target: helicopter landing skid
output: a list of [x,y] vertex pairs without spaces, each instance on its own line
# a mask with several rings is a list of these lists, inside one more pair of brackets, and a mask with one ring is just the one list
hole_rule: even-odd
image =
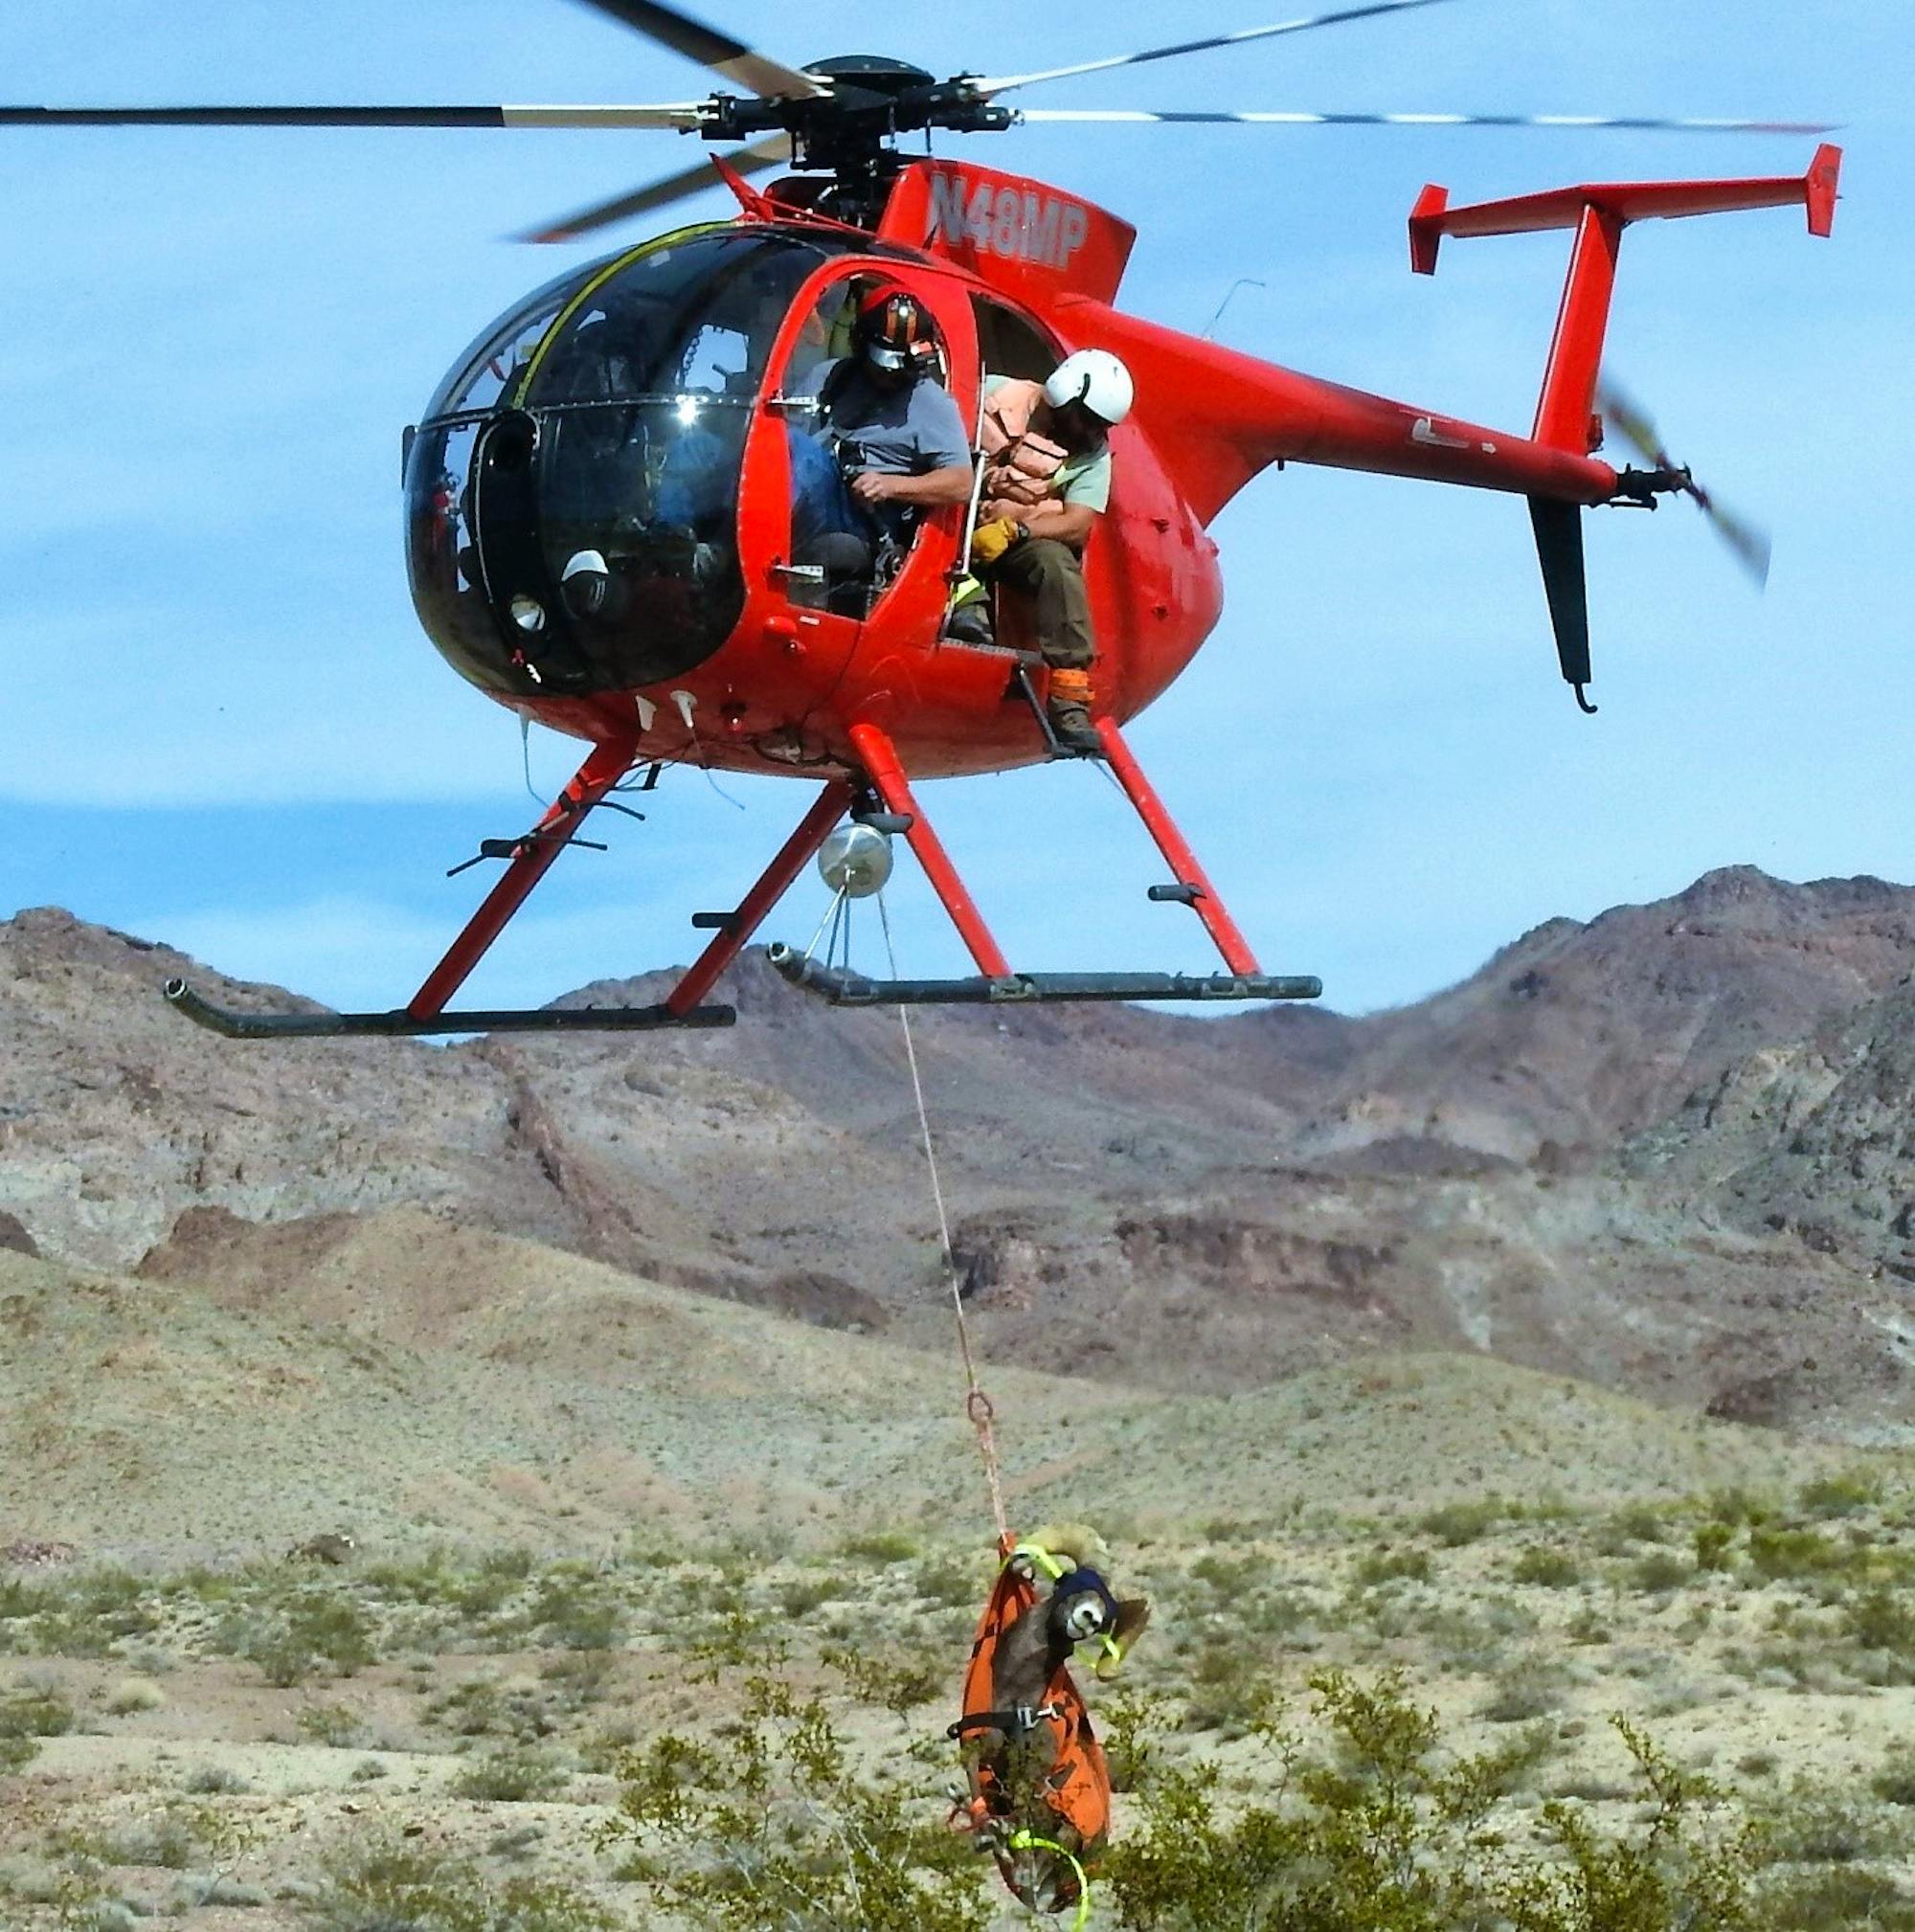
[[821,996],[832,1005],[985,1004],[1103,1001],[1311,1000],[1321,996],[1321,981],[1313,977],[1291,977],[1144,973],[1033,973],[999,978],[874,979],[809,958],[776,943],[766,954],[771,964],[793,985]]
[[745,898],[730,913],[699,915],[693,924],[715,929],[711,941],[662,1001],[651,1005],[450,1011],[444,1007],[557,856],[574,842],[584,818],[615,789],[634,762],[635,743],[614,741],[597,747],[532,831],[484,855],[506,858],[506,871],[406,1007],[381,1012],[240,1012],[214,1005],[181,979],[168,981],[164,996],[182,1016],[227,1038],[245,1040],[357,1037],[405,1037],[486,1032],[561,1033],[727,1027],[735,1022],[733,1006],[702,1002],[852,802],[855,789],[844,779],[826,783],[804,819]]
[[732,1025],[736,1010],[729,1005],[703,1006],[676,1014],[664,1004],[637,1007],[469,1010],[418,1017],[404,1009],[383,1012],[238,1012],[211,1003],[181,978],[168,980],[163,991],[169,1004],[184,1017],[223,1037],[239,1040],[360,1037],[397,1037],[506,1032],[642,1031],[674,1027],[713,1028]]
[[790,983],[838,1005],[1165,1000],[1290,1000],[1320,998],[1321,981],[1311,976],[1266,976],[1111,718],[1096,720],[1101,755],[1176,875],[1171,883],[1149,887],[1153,902],[1183,904],[1195,910],[1228,969],[1214,976],[1158,973],[1013,973],[913,795],[889,736],[872,723],[854,724],[849,735],[888,823],[901,829],[980,970],[974,978],[873,980],[775,944],[768,960]]

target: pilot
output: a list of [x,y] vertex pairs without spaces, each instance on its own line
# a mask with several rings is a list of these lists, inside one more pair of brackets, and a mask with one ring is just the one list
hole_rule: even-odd
[[1082,565],[1083,550],[1108,505],[1113,468],[1107,436],[1131,411],[1134,382],[1122,360],[1108,350],[1085,348],[1066,357],[1044,383],[998,376],[985,379],[982,499],[970,557],[973,573],[987,586],[1004,588],[1030,601],[1038,649],[1050,670],[1047,713],[1052,733],[1066,750],[1093,752],[1101,748],[1090,713],[1094,639]]
[[853,326],[853,352],[830,367],[818,394],[822,420],[816,440],[834,456],[844,493],[855,507],[848,519],[832,506],[812,463],[799,476],[799,502],[794,511],[795,537],[809,524],[821,529],[843,529],[903,548],[919,512],[934,506],[968,504],[973,479],[971,448],[957,403],[935,376],[939,359],[934,325],[920,299],[898,282],[885,282],[863,295]]

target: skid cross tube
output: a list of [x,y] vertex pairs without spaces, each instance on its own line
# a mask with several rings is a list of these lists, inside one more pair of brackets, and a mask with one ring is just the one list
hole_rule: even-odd
[[415,1021],[429,1021],[439,1016],[591,811],[631,768],[638,744],[635,738],[597,745],[529,835],[520,842],[505,872],[406,1007],[405,1013]]
[[1221,903],[1209,880],[1135,759],[1113,719],[1105,715],[1094,722],[1108,765],[1172,869],[1178,886],[1194,888],[1194,895],[1183,902],[1191,904],[1232,975],[1259,977],[1261,969],[1238,928]]
[[672,1014],[692,1013],[823,842],[852,802],[854,790],[846,780],[835,779],[827,783],[793,834],[699,957],[668,995],[665,1005]]
[[1011,977],[1011,969],[913,796],[890,737],[873,723],[852,724],[849,734],[871,785],[888,812],[909,820],[906,836],[916,858],[958,931],[980,972],[988,978],[1002,980]]

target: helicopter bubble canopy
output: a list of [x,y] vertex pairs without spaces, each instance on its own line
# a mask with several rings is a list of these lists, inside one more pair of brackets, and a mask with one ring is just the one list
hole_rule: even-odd
[[[777,332],[805,279],[844,246],[831,237],[728,226],[685,232],[580,268],[529,296],[484,332],[437,390],[405,466],[410,573],[416,607],[433,641],[461,673],[485,689],[578,694],[631,688],[683,674],[713,654],[731,634],[744,606],[736,521],[746,438]],[[563,594],[568,573],[588,553],[604,582],[590,599]]]

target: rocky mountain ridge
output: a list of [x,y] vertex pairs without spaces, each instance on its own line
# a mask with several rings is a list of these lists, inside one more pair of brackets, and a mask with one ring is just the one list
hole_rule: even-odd
[[[1280,1008],[1203,1021],[1126,1008],[925,1010],[914,1024],[968,1292],[991,1357],[1176,1392],[1245,1389],[1377,1347],[1480,1352],[1683,1404],[1868,1435],[1915,1421],[1915,1280],[1901,1272],[1913,1207],[1907,1094],[1915,1052],[1915,890],[1870,879],[1791,885],[1736,866],[1664,901],[1537,927],[1459,985],[1414,1005],[1363,1018]],[[741,1011],[731,1032],[597,1039],[246,1044],[211,1041],[164,1009],[156,985],[179,972],[235,1006],[282,1004],[285,995],[221,980],[166,949],[41,908],[0,928],[0,1245],[243,1295],[333,1278],[364,1220],[402,1207],[836,1328],[942,1347],[950,1318],[896,1015],[823,1008],[748,955],[725,990]],[[654,998],[644,978],[585,987],[572,1001]]]

